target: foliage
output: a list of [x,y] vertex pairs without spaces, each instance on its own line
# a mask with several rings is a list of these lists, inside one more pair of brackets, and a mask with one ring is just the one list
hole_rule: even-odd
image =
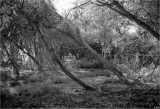
[[23,85],[18,88],[18,93],[19,91],[18,95],[16,94],[12,95],[8,92],[7,94],[6,92],[2,90],[1,96],[2,96],[1,100],[2,104],[1,107],[4,108],[38,108],[43,106],[43,104],[41,103],[42,98],[45,98],[45,96],[55,96],[61,93],[57,88],[54,88],[49,85],[42,83],[44,84],[40,83],[35,83],[37,84]]
[[160,91],[158,87],[155,89],[148,89],[150,90],[142,89],[135,89],[133,90],[132,88],[131,93],[131,98],[130,96],[128,103],[126,104],[130,107],[136,107],[151,108],[158,108],[159,106],[159,98],[158,94],[159,96],[159,91]]
[[[46,10],[48,9],[48,11],[45,11],[49,13],[49,10],[47,7],[48,6],[46,6],[49,1],[49,0],[45,2],[46,1],[40,0],[42,1],[37,1],[31,0],[31,1],[11,0],[2,0],[1,3],[1,9],[0,7],[1,12],[1,14],[0,12],[2,18],[1,21],[1,25],[2,39],[1,41],[6,45],[8,50],[9,50],[9,54],[11,54],[19,60],[21,64],[27,65],[25,64],[29,62],[29,66],[32,66],[34,61],[36,61],[35,63],[37,64],[40,60],[41,64],[42,64],[46,62],[44,58],[48,57],[48,55],[46,55],[46,51],[42,42],[39,37],[39,36],[36,25],[34,23],[38,24],[38,22],[42,22],[46,24],[47,24],[43,17],[46,16],[42,11]],[[14,45],[15,46],[19,49],[17,52],[15,51],[14,50],[14,54],[10,52],[11,48],[10,49],[10,45]],[[58,17],[55,16],[52,20],[57,20]],[[33,59],[32,61],[29,59],[27,59],[28,57]],[[54,9],[55,8],[51,9],[54,10]],[[16,55],[15,52],[17,53]]]
[[38,84],[34,84],[26,85],[20,88],[21,89],[19,94],[17,95],[11,95],[6,91],[8,90],[2,91],[2,88],[1,90],[1,107],[4,108],[54,108],[52,107],[61,108],[103,108],[129,108],[154,108],[159,106],[157,103],[159,90],[158,88],[154,89],[147,90],[145,89],[132,89],[128,90],[128,88],[126,89],[121,90],[120,88],[116,88],[119,89],[116,91],[113,89],[117,87],[112,88],[108,88],[107,91],[100,92],[96,91],[85,91],[81,90],[76,93],[77,94],[71,93],[63,93],[60,89],[56,87],[52,87],[51,85],[42,83],[36,83]]
[[82,59],[76,63],[77,65],[76,64],[77,68],[81,68],[84,69],[82,68],[95,69],[103,69],[103,64],[97,60],[90,60],[90,61],[84,57],[83,59]]
[[41,82],[46,81],[44,79],[44,75],[42,74],[36,74],[34,75],[33,75],[28,78],[28,82]]
[[153,82],[159,84],[160,80],[160,76],[159,71],[160,73],[160,67],[158,67],[154,69],[155,66],[152,64],[152,66],[151,64],[149,68],[147,68],[145,67],[141,69],[138,73],[140,74],[141,77],[142,75],[141,79],[142,81],[147,82]]
[[11,72],[9,71],[0,71],[0,81],[5,82],[6,82],[10,80],[14,80],[13,79],[11,76]]
[[[74,46],[76,45],[72,44],[74,45],[71,45],[72,41],[69,45],[67,42],[67,45],[62,45],[64,46],[60,48],[60,52],[59,53],[60,59],[63,59],[63,57],[68,56],[70,55],[68,54],[70,54],[75,57],[75,58],[79,60],[80,59],[84,58],[85,57],[89,59],[93,59],[95,57],[91,56],[91,53],[84,47],[77,47],[79,46],[75,47]],[[101,54],[102,52],[102,47],[100,43],[97,42],[93,42],[91,41],[87,43],[93,48],[91,49],[94,49],[97,53]]]
[[94,49],[97,53],[102,54],[102,48],[101,43],[95,42],[94,44],[93,42],[88,44],[90,45],[92,49]]
[[[132,69],[134,65],[132,64],[136,64],[138,66],[134,69],[141,69],[143,67],[148,67],[153,63],[155,65],[159,65],[159,61],[158,63],[156,62],[159,56],[159,52],[156,45],[155,45],[151,43],[142,42],[139,38],[133,38],[127,41],[125,39],[125,42],[123,46],[123,50],[118,52],[117,55],[116,59],[118,59],[120,64],[128,64],[128,66],[130,69]],[[132,65],[129,67],[129,62]]]
[[[0,49],[3,53],[2,59],[4,63],[3,65],[11,63],[13,67],[17,63],[26,65],[27,63],[31,68],[35,64],[41,68],[44,66],[53,66],[57,67],[55,63],[48,60],[56,60],[71,53],[78,59],[82,59],[77,62],[77,66],[80,68],[98,69],[103,68],[103,63],[112,71],[119,72],[114,65],[107,64],[108,61],[115,61],[114,64],[123,64],[127,65],[127,69],[131,70],[137,73],[142,67],[149,67],[151,63],[159,65],[160,63],[156,61],[160,54],[156,46],[148,43],[149,41],[139,39],[142,37],[146,38],[149,34],[146,31],[142,30],[136,33],[141,37],[134,38],[134,35],[124,34],[131,25],[138,27],[133,22],[129,21],[104,7],[96,7],[95,9],[88,11],[81,16],[81,15],[86,8],[82,8],[79,12],[74,13],[74,18],[79,25],[86,39],[90,41],[88,44],[97,52],[106,56],[101,52],[107,48],[111,49],[107,61],[103,61],[104,58],[99,58],[102,62],[99,61],[90,53],[86,48],[80,49],[84,47],[81,43],[80,34],[81,36],[79,29],[70,20],[62,18],[51,4],[51,0],[31,0],[27,1],[23,0],[0,0],[0,13],[1,17],[0,22],[0,30],[2,38]],[[52,107],[113,107],[111,105],[118,107],[123,107],[136,105],[136,107],[147,107],[151,108],[159,105],[156,103],[157,96],[152,93],[151,95],[147,95],[147,99],[143,90],[138,90],[142,96],[134,98],[124,99],[126,96],[124,92],[112,93],[104,93],[96,92],[84,94],[78,93],[80,95],[69,94],[63,93],[58,89],[47,84],[42,84],[45,80],[44,75],[33,75],[30,77],[23,77],[19,78],[33,83],[21,84],[13,88],[19,90],[15,94],[11,94],[6,90],[2,90],[1,96],[2,100],[2,107],[9,108],[29,108]],[[108,3],[111,8],[116,10],[119,9],[118,13],[125,15],[125,9],[135,15],[133,18],[143,20],[142,24],[147,23],[148,30],[152,30],[158,32],[157,26],[159,18],[154,16],[158,13],[153,13],[156,9],[157,5],[152,2],[143,2],[139,0],[140,3],[128,1],[129,5],[123,1],[121,2],[114,0],[110,0],[105,2],[104,6]],[[61,62],[57,61],[60,66],[72,79],[77,80],[84,86],[85,84],[82,82],[66,69]],[[2,72],[2,76],[1,81],[7,82],[6,81],[10,80],[9,74]],[[57,85],[61,85],[62,81],[57,79],[53,82]],[[104,101],[108,99],[108,96],[110,100],[109,105],[106,106]],[[122,38],[122,44],[113,43]],[[119,7],[119,2],[125,8],[121,7],[121,11]],[[142,104],[138,104],[137,99],[142,101]],[[152,4],[156,7],[147,7]],[[118,78],[123,80],[123,75]],[[104,3],[104,0],[97,5]],[[152,13],[155,15],[150,15],[147,13]],[[145,102],[151,105],[148,105],[143,102]],[[42,33],[45,33],[44,37]],[[150,69],[146,69],[150,72]],[[121,74],[121,72],[117,74],[115,75]],[[155,76],[159,76],[157,73]],[[89,39],[96,38],[93,40]]]

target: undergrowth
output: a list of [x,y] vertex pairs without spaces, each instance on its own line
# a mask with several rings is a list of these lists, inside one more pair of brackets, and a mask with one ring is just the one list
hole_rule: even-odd
[[159,95],[159,88],[147,90],[145,89],[133,89],[129,90],[109,91],[105,91],[101,92],[97,91],[85,91],[81,92],[81,91],[75,94],[73,93],[65,93],[57,87],[50,86],[49,84],[43,83],[35,83],[37,84],[32,84],[24,86],[19,88],[19,93],[17,94],[10,94],[5,90],[1,90],[1,107],[4,108],[54,108],[66,108],[64,107],[73,108],[105,108],[128,108],[126,107],[135,108],[155,108],[159,107],[158,95]]

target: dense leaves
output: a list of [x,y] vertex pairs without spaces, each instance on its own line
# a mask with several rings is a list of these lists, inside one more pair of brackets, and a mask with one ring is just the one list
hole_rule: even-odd
[[129,100],[128,105],[131,107],[136,107],[151,108],[155,108],[159,107],[159,99],[160,89],[158,87],[155,89],[146,90],[144,89],[139,89],[131,90],[131,94],[132,94],[131,98]]

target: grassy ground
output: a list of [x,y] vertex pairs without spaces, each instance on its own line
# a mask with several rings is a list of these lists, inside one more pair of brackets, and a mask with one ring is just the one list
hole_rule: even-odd
[[[7,108],[59,108],[109,108],[152,108],[160,106],[156,103],[158,103],[158,92],[155,90],[151,90],[153,94],[148,93],[148,94],[144,96],[143,93],[147,91],[146,90],[140,89],[126,89],[125,87],[117,85],[108,85],[110,84],[103,85],[103,87],[102,91],[86,91],[84,90],[75,83],[74,82],[68,83],[59,84],[55,84],[40,82],[41,83],[36,82],[34,83],[25,85],[25,86],[19,88],[20,93],[11,95],[4,96],[6,92],[2,92],[1,98],[2,104],[1,106]],[[138,93],[141,95],[136,95]]]
[[[17,86],[12,89],[7,90],[6,88],[1,88],[1,107],[6,108],[54,108],[91,108],[154,108],[159,107],[159,88],[147,90],[143,89],[132,89],[120,83],[120,81],[107,70],[101,69],[98,70],[94,69],[80,69],[74,68],[70,66],[67,66],[73,73],[75,75],[81,79],[81,80],[90,85],[100,90],[92,91],[88,91],[84,90],[76,83],[72,80],[65,76],[63,72],[50,70],[49,70],[45,72],[49,75],[47,76],[43,76],[43,78],[41,78],[41,76],[34,75],[26,84],[22,84],[19,86]],[[70,60],[70,63],[66,65],[71,65],[73,64]],[[12,94],[8,94],[10,93],[8,91],[12,92]]]

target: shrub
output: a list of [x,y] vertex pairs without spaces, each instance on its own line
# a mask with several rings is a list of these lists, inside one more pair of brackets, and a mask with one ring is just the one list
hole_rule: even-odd
[[38,75],[33,75],[27,80],[30,82],[43,82],[45,78],[44,79],[44,75],[40,74],[36,74]]
[[91,60],[89,61],[84,59],[77,62],[77,67],[80,68],[89,68],[98,69],[103,68],[103,64],[97,60]]
[[53,82],[56,84],[60,84],[64,83],[64,81],[59,79],[58,81],[58,79]]
[[130,92],[132,96],[127,100],[127,104],[129,107],[133,107],[146,108],[155,108],[159,107],[159,93],[160,89],[158,88],[154,88],[156,89],[148,89],[150,90],[144,89],[132,89]]
[[33,83],[35,84],[31,83],[33,84],[22,85],[18,87],[16,87],[16,90],[18,90],[19,94],[13,94],[13,95],[9,93],[9,91],[5,89],[0,92],[2,92],[1,95],[1,100],[2,102],[1,107],[4,108],[39,108],[44,106],[42,102],[46,102],[45,99],[47,99],[51,97],[55,97],[61,94],[62,93],[59,89],[52,86],[46,83]]
[[0,94],[1,100],[0,98],[1,104],[2,109],[3,107],[8,108],[10,107],[12,102],[11,102],[13,98],[13,97],[9,92],[7,89],[3,88],[0,89]]
[[10,77],[11,73],[10,71],[0,71],[0,81],[6,82],[7,81],[12,80],[12,78],[11,75]]

